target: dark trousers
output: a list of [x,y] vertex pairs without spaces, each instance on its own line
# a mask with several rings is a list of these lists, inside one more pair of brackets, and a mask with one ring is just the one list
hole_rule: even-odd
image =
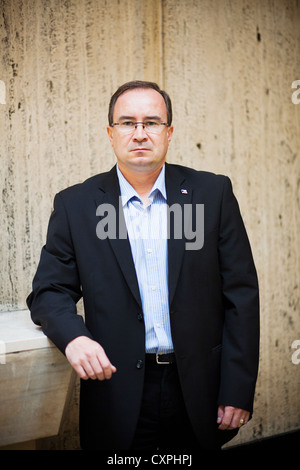
[[158,365],[154,360],[147,357],[145,367],[145,377],[143,397],[139,420],[131,449],[137,451],[146,451],[151,452],[156,450],[171,451],[191,451],[199,449],[200,445],[197,441],[193,433],[186,411],[181,391],[176,364],[164,365]]

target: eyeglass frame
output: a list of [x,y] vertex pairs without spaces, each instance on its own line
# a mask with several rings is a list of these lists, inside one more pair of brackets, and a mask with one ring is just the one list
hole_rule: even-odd
[[[157,133],[152,131],[146,130],[145,127],[146,123],[142,121],[132,121],[133,124],[134,122],[134,130],[132,130],[128,132],[125,133],[129,134],[135,132],[136,129],[138,124],[142,125],[145,132],[147,133],[151,133],[159,135],[162,130],[161,131]],[[161,125],[169,127],[168,123],[162,122],[159,123],[160,127]],[[120,123],[112,123],[110,127],[114,127],[122,124]]]

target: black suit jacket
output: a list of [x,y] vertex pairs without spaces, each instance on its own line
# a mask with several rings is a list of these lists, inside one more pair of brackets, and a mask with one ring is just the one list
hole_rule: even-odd
[[[141,300],[129,242],[127,238],[99,239],[95,233],[100,217],[95,214],[100,204],[112,204],[116,209],[117,219],[124,223],[122,209],[119,214],[119,187],[115,166],[111,171],[93,177],[56,195],[54,207],[49,224],[46,244],[42,250],[40,262],[33,283],[33,289],[27,301],[34,322],[42,326],[44,332],[64,354],[67,343],[79,335],[87,335],[101,344],[117,370],[110,381],[91,381],[81,381],[80,424],[82,447],[95,449],[128,449],[132,440],[139,413],[143,388],[145,349],[145,335]],[[171,233],[168,244],[169,299],[171,328],[178,369],[187,410],[196,433],[205,448],[213,449],[220,438],[224,442],[232,437],[236,432],[218,431],[216,421],[218,404],[229,405],[252,411],[258,364],[259,334],[259,302],[257,277],[249,243],[239,209],[229,178],[166,163],[166,185],[168,205],[204,204],[204,244],[200,250],[186,250],[186,240],[175,238]],[[76,312],[76,302],[82,297],[84,302],[85,322]]]

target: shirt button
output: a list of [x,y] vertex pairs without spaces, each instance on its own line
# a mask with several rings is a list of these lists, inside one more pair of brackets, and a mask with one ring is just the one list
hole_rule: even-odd
[[152,253],[152,249],[148,248],[150,249],[147,249],[147,253],[151,254]]
[[139,369],[143,368],[143,360],[138,360],[136,365],[137,369]]
[[156,286],[151,286],[151,290],[154,291],[156,290]]

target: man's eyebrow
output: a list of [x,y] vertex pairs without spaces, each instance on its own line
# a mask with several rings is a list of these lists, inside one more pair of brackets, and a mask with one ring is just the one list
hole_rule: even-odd
[[126,120],[126,119],[130,120],[134,120],[136,119],[132,116],[123,115],[118,118],[121,120]]
[[[151,116],[146,116],[142,119],[147,120],[162,120],[161,116],[155,115]],[[136,119],[135,117],[126,115],[123,115],[119,117],[119,120],[130,120],[135,121]]]
[[154,116],[149,116],[145,117],[145,119],[150,120],[162,120],[161,116],[153,115]]

